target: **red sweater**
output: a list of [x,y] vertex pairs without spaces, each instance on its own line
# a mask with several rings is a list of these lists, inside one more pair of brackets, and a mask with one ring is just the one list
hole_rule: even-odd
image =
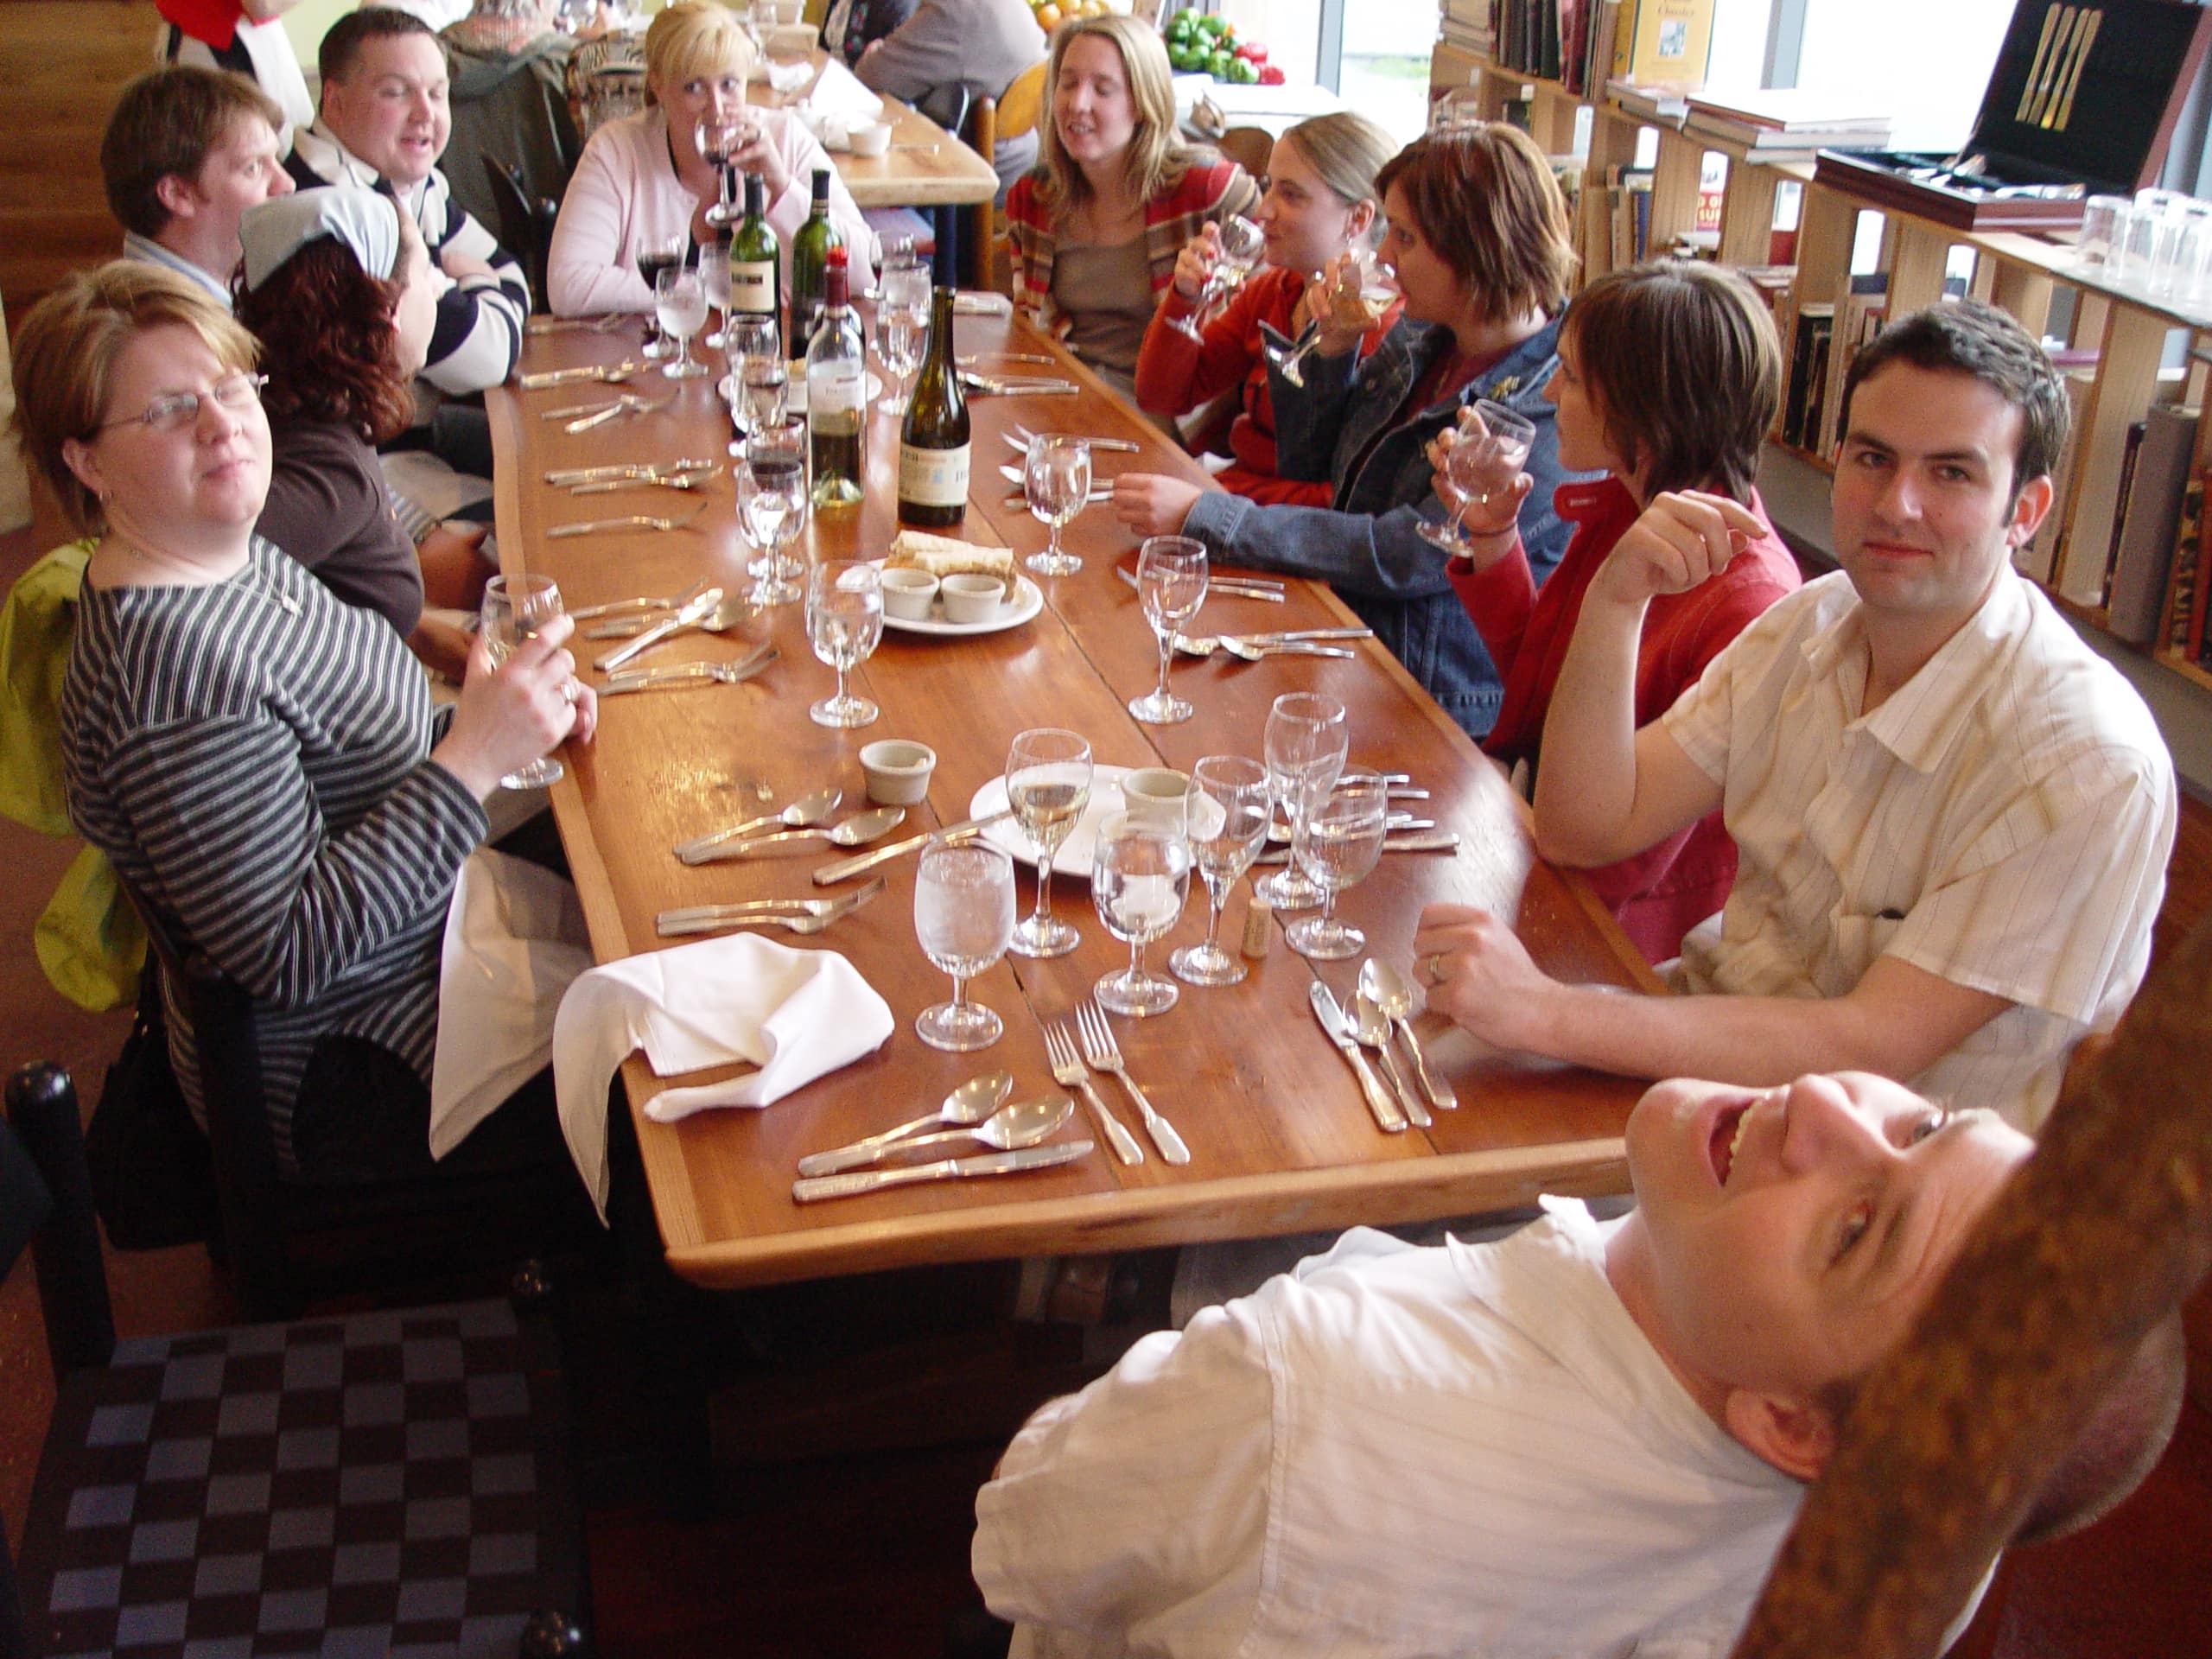
[[[1526,757],[1534,763],[1549,702],[1588,587],[1618,539],[1640,514],[1634,496],[1618,479],[1562,485],[1554,494],[1554,509],[1578,528],[1558,567],[1538,591],[1517,539],[1508,555],[1480,574],[1456,557],[1446,572],[1500,671],[1504,697],[1484,751],[1507,763]],[[1638,728],[1656,719],[1699,678],[1712,658],[1768,606],[1801,585],[1796,562],[1770,528],[1719,573],[1688,592],[1655,599],[1647,610],[1638,650],[1634,715]],[[1634,942],[1655,964],[1676,956],[1684,932],[1722,907],[1736,873],[1737,850],[1716,812],[1636,855],[1584,874]],[[1764,510],[1754,493],[1749,508],[1765,523]]]
[[[1271,395],[1259,325],[1263,321],[1286,337],[1294,336],[1292,320],[1306,279],[1293,270],[1269,267],[1251,274],[1222,314],[1207,325],[1202,346],[1171,324],[1191,315],[1196,306],[1169,284],[1142,342],[1135,369],[1136,396],[1146,410],[1166,415],[1181,415],[1241,385],[1241,409],[1230,429],[1229,442],[1235,463],[1216,479],[1223,488],[1266,505],[1290,505],[1328,508],[1333,503],[1334,482],[1285,480],[1278,476]],[[1361,341],[1361,355],[1370,353],[1396,319],[1397,304]]]

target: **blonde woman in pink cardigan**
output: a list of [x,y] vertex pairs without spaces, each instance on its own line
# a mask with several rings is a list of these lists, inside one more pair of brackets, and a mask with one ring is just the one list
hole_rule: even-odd
[[[650,311],[654,301],[637,268],[639,251],[689,234],[695,245],[714,238],[704,211],[719,198],[715,168],[697,151],[694,130],[702,118],[737,119],[753,135],[731,158],[735,169],[762,174],[768,202],[767,216],[787,254],[792,236],[809,214],[813,168],[831,166],[827,154],[796,118],[782,111],[747,108],[745,87],[754,50],[733,12],[706,0],[682,0],[658,14],[645,36],[648,109],[600,128],[588,143],[567,191],[554,234],[548,276],[549,303],[557,315]],[[835,170],[830,178],[830,217],[849,247],[865,252],[873,246],[868,226]]]

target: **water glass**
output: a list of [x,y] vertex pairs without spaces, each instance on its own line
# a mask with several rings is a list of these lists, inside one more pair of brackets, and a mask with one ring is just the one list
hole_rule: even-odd
[[1180,996],[1173,980],[1147,972],[1143,964],[1144,947],[1174,926],[1186,899],[1192,860],[1190,846],[1181,833],[1122,814],[1110,817],[1101,826],[1093,851],[1092,893],[1096,912],[1109,932],[1132,947],[1128,968],[1098,980],[1092,994],[1103,1008],[1134,1018],[1165,1013]]
[[1128,701],[1128,711],[1141,722],[1157,724],[1177,723],[1192,717],[1193,705],[1169,693],[1168,677],[1174,636],[1201,608],[1208,587],[1208,553],[1204,543],[1177,535],[1148,537],[1142,543],[1136,569],[1141,607],[1157,639],[1160,660],[1158,683],[1152,693]]
[[956,844],[932,839],[921,853],[915,895],[915,928],[923,951],[933,965],[953,977],[951,1000],[928,1007],[915,1019],[915,1032],[925,1043],[944,1051],[967,1052],[988,1046],[1002,1035],[1002,1020],[995,1011],[966,1000],[965,983],[1000,960],[1007,949],[1014,925],[1014,887],[1011,857],[999,848],[980,839]]
[[1069,575],[1082,569],[1082,558],[1062,551],[1059,540],[1062,527],[1075,518],[1087,503],[1091,484],[1090,450],[1082,438],[1039,433],[1032,437],[1025,459],[1024,475],[1025,492],[1029,512],[1049,526],[1048,548],[1027,558],[1026,568],[1039,575]]
[[[480,627],[493,665],[503,664],[522,642],[534,638],[549,621],[563,612],[563,600],[552,577],[537,575],[492,576],[482,596]],[[543,787],[563,776],[564,766],[549,754],[499,779],[502,788],[524,790]]]
[[1320,915],[1302,918],[1286,929],[1286,938],[1294,950],[1313,959],[1338,960],[1352,957],[1366,946],[1363,931],[1335,918],[1333,908],[1337,895],[1371,873],[1379,860],[1386,828],[1389,787],[1379,773],[1353,769],[1342,773],[1333,791],[1306,810],[1293,839],[1294,860],[1324,892]]
[[2085,203],[2083,217],[2075,248],[2078,263],[2095,270],[2109,270],[2123,254],[2125,245],[2123,218],[2133,211],[2130,199],[2122,196],[2103,194],[2089,196]]
[[806,573],[804,563],[786,550],[804,531],[810,508],[806,472],[806,429],[803,421],[784,419],[760,428],[741,446],[734,470],[741,527],[756,553],[747,567],[756,584],[750,596],[755,604],[771,606],[794,601],[802,596],[798,580]]
[[1231,215],[1217,226],[1217,251],[1215,264],[1202,289],[1192,315],[1174,321],[1170,326],[1195,341],[1203,343],[1205,326],[1217,314],[1223,302],[1233,295],[1265,254],[1265,237],[1260,226],[1241,215]]
[[824,561],[810,571],[806,590],[805,619],[810,642],[817,658],[836,671],[836,694],[810,705],[810,716],[817,724],[835,728],[854,728],[874,722],[880,711],[874,701],[848,691],[846,679],[849,671],[868,658],[880,639],[883,618],[879,565],[865,561]]
[[881,405],[887,414],[903,415],[907,407],[906,380],[919,366],[926,343],[933,278],[932,268],[911,251],[891,254],[886,260],[880,278],[876,317],[879,359],[893,380],[894,395]]
[[702,342],[707,348],[719,350],[727,346],[728,337],[729,289],[728,250],[716,243],[701,249],[697,267],[704,287],[708,306],[717,314],[723,326],[702,336]]
[[1081,937],[1075,927],[1050,915],[1050,889],[1053,857],[1082,818],[1090,799],[1094,770],[1090,745],[1078,734],[1058,728],[1038,728],[1019,733],[1011,746],[1004,772],[1008,800],[1017,823],[1035,849],[1038,868],[1037,898],[1033,912],[1016,926],[1009,949],[1032,959],[1054,957],[1073,951]]
[[[1275,803],[1289,823],[1294,840],[1308,807],[1325,798],[1335,784],[1349,751],[1345,707],[1319,693],[1289,693],[1276,698],[1265,725],[1263,753]],[[1307,909],[1321,903],[1326,894],[1300,869],[1294,860],[1260,884],[1259,891],[1278,912]]]
[[666,378],[682,379],[707,374],[707,367],[688,358],[689,340],[703,326],[708,307],[706,283],[698,270],[675,267],[661,270],[656,280],[656,315],[664,333],[677,341],[676,360],[663,364],[662,372]]
[[1484,398],[1474,404],[1478,423],[1472,429],[1462,429],[1448,452],[1447,474],[1459,497],[1459,505],[1446,524],[1419,524],[1419,532],[1427,541],[1452,555],[1465,555],[1472,550],[1465,535],[1464,520],[1468,507],[1478,502],[1488,507],[1492,493],[1510,493],[1510,480],[1519,475],[1530,452],[1535,430],[1532,423],[1506,405]]
[[1178,979],[1200,987],[1241,983],[1248,971],[1243,963],[1217,943],[1221,914],[1229,893],[1250,866],[1264,842],[1272,817],[1272,798],[1267,770],[1256,761],[1240,756],[1211,756],[1201,759],[1192,769],[1186,802],[1186,836],[1195,866],[1206,891],[1210,910],[1207,931],[1202,944],[1181,947],[1171,955],[1168,966]]
[[652,360],[662,360],[673,354],[671,346],[662,335],[657,319],[658,276],[664,270],[683,266],[690,248],[689,231],[671,236],[645,240],[639,245],[637,254],[638,269],[649,293],[645,340],[639,355]]

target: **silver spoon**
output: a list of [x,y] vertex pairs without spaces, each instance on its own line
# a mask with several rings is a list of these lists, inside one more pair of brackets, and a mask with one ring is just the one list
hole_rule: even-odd
[[[760,608],[743,593],[727,594],[713,612],[694,622],[676,628],[664,639],[694,632],[720,633],[758,616]],[[585,630],[585,637],[594,639],[634,637],[653,625],[650,619],[642,617],[601,623]]]
[[927,1113],[879,1134],[862,1138],[841,1147],[802,1157],[797,1167],[802,1176],[827,1173],[836,1166],[823,1162],[849,1154],[880,1147],[938,1125],[971,1127],[982,1122],[1013,1094],[1014,1080],[1009,1071],[997,1070],[965,1081],[949,1094],[936,1112]]
[[1411,1124],[1426,1128],[1433,1126],[1433,1119],[1401,1074],[1390,1052],[1391,1022],[1370,998],[1361,993],[1353,1000],[1354,1034],[1360,1044],[1376,1053],[1389,1086]]
[[957,1128],[897,1140],[878,1146],[816,1154],[800,1163],[802,1174],[835,1173],[877,1163],[894,1154],[964,1141],[976,1142],[995,1151],[1012,1151],[1041,1143],[1069,1122],[1075,1106],[1071,1096],[1059,1095],[1006,1104],[978,1126]]
[[819,840],[843,848],[861,846],[881,836],[904,821],[907,810],[901,806],[884,806],[855,815],[833,826],[798,829],[734,841],[716,847],[690,863],[754,857],[782,844]]
[[1395,965],[1371,957],[1362,964],[1357,981],[1359,995],[1372,1001],[1395,1025],[1414,1064],[1421,1088],[1430,1102],[1440,1109],[1455,1109],[1460,1105],[1453,1091],[1433,1076],[1409,1020],[1414,1006],[1413,990]]
[[680,860],[690,864],[705,861],[704,855],[712,849],[722,843],[778,824],[794,827],[808,824],[827,817],[842,802],[842,790],[832,786],[803,797],[775,812],[767,814],[676,846],[671,849]]
[[1341,658],[1351,658],[1356,653],[1349,648],[1306,641],[1292,641],[1262,644],[1225,636],[1220,639],[1221,650],[1245,662],[1257,662],[1274,656],[1287,655]]
[[1375,637],[1371,629],[1358,627],[1284,631],[1242,635],[1194,635],[1178,633],[1172,641],[1177,652],[1198,657],[1208,656],[1231,639],[1243,644],[1270,645],[1319,640],[1364,639]]

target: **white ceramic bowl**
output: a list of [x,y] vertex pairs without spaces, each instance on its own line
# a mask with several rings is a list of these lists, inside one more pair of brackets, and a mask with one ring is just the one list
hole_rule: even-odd
[[905,568],[885,569],[880,584],[886,613],[904,620],[925,620],[939,589],[939,579],[927,571]]
[[868,158],[880,157],[887,153],[890,146],[893,129],[889,124],[879,122],[854,127],[849,134],[849,149],[855,157]]
[[998,611],[1005,597],[1005,586],[998,577],[963,573],[949,575],[940,581],[938,594],[947,621],[957,624],[970,624],[986,620]]
[[906,740],[882,740],[864,745],[859,753],[869,801],[886,805],[914,805],[925,799],[937,757],[926,745]]

